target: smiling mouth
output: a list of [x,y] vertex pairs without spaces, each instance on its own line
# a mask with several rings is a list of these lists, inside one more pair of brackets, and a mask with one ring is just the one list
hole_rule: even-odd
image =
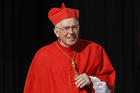
[[75,36],[72,36],[68,37],[68,39],[76,39],[76,37]]
[[68,39],[73,41],[74,40],[77,38],[73,37],[69,37]]

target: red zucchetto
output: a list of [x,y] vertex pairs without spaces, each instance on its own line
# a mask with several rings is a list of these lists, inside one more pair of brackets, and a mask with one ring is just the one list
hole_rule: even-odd
[[64,19],[69,18],[76,18],[78,21],[79,15],[79,10],[75,9],[67,8],[65,7],[64,3],[62,3],[62,7],[60,8],[53,8],[49,11],[48,16],[52,23],[55,25]]

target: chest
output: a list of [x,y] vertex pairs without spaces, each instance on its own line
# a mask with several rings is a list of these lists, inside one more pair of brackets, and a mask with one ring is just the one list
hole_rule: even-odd
[[[53,70],[54,73],[60,73],[60,74],[62,73],[62,74],[70,72],[74,73],[74,69],[72,65],[72,60],[68,57],[71,57],[72,58],[74,54],[75,53],[67,53],[68,56],[67,56],[61,52],[59,51],[55,52],[53,52],[46,54],[45,53],[41,59],[40,59],[42,63],[44,68],[46,69],[50,69]],[[76,66],[77,70],[79,74],[84,73],[86,73],[90,75],[91,74],[95,73],[98,66],[98,63],[95,62],[96,58],[95,59],[96,54],[90,51],[85,51],[87,52],[82,51],[84,52],[77,52],[76,56],[75,57],[75,61],[74,59]],[[65,72],[63,73],[61,72]]]

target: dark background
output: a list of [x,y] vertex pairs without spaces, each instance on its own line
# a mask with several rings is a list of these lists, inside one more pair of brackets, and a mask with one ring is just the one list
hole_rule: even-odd
[[140,68],[138,42],[137,36],[140,29],[140,0],[37,0],[39,1],[33,0],[1,0],[0,3],[0,93],[22,93],[23,91],[25,81],[28,70],[32,59],[36,51],[43,46],[49,44],[57,39],[53,32],[53,24],[49,21],[48,16],[48,12],[50,8],[57,7],[61,7],[61,2],[64,1],[67,7],[76,8],[80,10],[80,38],[87,39],[96,42],[102,45],[105,49],[109,56],[111,60],[112,64],[116,71],[116,82],[115,93],[140,93],[139,84],[138,86],[139,80],[139,74]]

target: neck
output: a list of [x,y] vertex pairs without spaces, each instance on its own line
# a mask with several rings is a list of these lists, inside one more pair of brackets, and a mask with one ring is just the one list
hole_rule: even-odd
[[67,47],[69,48],[70,46],[65,45],[61,40],[58,40],[62,46]]
[[76,48],[79,44],[79,40],[77,40],[77,41],[74,45],[70,46],[66,46],[62,44],[64,43],[60,43],[60,42],[59,38],[56,42],[56,45],[60,45],[58,46],[60,47],[64,50],[69,53],[76,50]]

